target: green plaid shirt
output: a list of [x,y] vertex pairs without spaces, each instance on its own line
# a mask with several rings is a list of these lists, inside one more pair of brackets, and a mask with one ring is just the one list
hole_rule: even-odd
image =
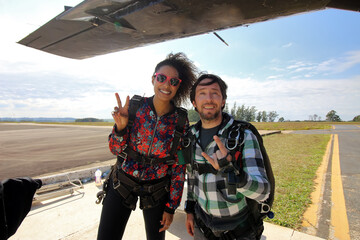
[[[211,216],[218,217],[230,217],[240,213],[246,209],[246,197],[260,202],[266,200],[270,193],[270,185],[267,179],[262,156],[257,138],[250,130],[246,129],[244,135],[245,140],[241,158],[243,171],[236,177],[236,194],[229,196],[226,184],[227,178],[222,176],[219,171],[217,174],[207,173],[199,175],[197,171],[192,172],[191,165],[188,163],[188,194],[187,196],[188,200],[197,202],[204,212]],[[229,128],[233,124],[234,120],[230,115],[223,113],[223,122],[217,134],[224,144],[228,133]],[[206,159],[201,156],[202,150],[198,142],[196,142],[195,157],[194,161],[200,164],[209,164]],[[213,140],[204,150],[210,157],[214,152],[216,144]],[[195,124],[191,128],[192,133],[199,139],[201,124]],[[225,200],[230,199],[231,201]]]

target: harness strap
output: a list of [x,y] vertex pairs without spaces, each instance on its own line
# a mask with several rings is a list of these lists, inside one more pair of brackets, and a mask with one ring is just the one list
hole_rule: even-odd
[[165,180],[158,183],[152,184],[147,184],[141,185],[130,178],[122,171],[120,170],[121,171],[117,170],[113,177],[114,184],[118,184],[123,183],[133,189],[130,190],[137,193],[141,191],[148,193],[155,193],[160,189],[164,188],[167,190],[169,190],[168,184],[166,178]]
[[127,127],[129,128],[127,129],[131,129],[133,125],[135,117],[136,117],[136,113],[139,108],[143,103],[143,99],[145,99],[139,95],[134,95],[130,100],[128,112],[129,114],[128,123]]
[[206,239],[211,240],[215,240],[220,239],[214,235],[210,228],[207,227],[199,218],[195,217],[195,221],[197,225],[206,238]]
[[193,167],[194,170],[198,171],[199,175],[206,173],[211,173],[216,175],[218,171],[215,169],[209,164],[201,164],[194,162]]
[[137,200],[140,195],[140,208],[143,209],[150,208],[158,204],[158,202],[166,193],[170,191],[169,182],[170,184],[169,178],[164,178],[161,182],[153,184],[143,184],[145,185],[140,184],[129,177],[122,171],[117,168],[119,167],[113,166],[113,170],[111,174],[112,175],[113,187],[125,200],[124,203],[129,209],[135,210]]
[[170,156],[174,156],[176,154],[178,146],[179,146],[181,138],[183,135],[184,127],[186,122],[187,114],[187,110],[183,108],[180,107],[176,110],[178,110],[179,117],[176,124],[175,129],[174,137],[172,142],[172,146],[170,150]]
[[122,184],[121,185],[119,181],[118,184],[114,185],[116,184],[113,185],[114,190],[116,190],[125,200],[124,202],[126,206],[133,210],[135,210],[136,206],[136,203],[138,199],[136,195],[135,195],[130,191]]
[[176,162],[173,155],[163,158],[160,158],[145,156],[135,151],[129,147],[128,147],[119,155],[118,156],[118,164],[121,164],[128,156],[130,157],[134,160],[138,162],[143,164],[154,165],[161,163],[164,163],[168,165],[172,165],[172,164],[176,163]]
[[203,233],[206,238],[212,240],[232,240],[243,235],[251,229],[251,225],[248,223],[244,226],[239,226],[232,230],[225,231],[219,234],[221,235],[218,237],[213,233],[211,229],[207,227],[203,221],[199,218],[195,217],[195,221],[197,225]]

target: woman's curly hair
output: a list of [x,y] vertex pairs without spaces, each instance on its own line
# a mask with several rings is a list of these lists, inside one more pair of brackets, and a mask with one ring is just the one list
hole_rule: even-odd
[[180,106],[187,100],[191,90],[191,88],[196,80],[196,75],[197,77],[198,72],[197,68],[191,60],[189,60],[185,54],[181,52],[174,54],[171,53],[167,55],[166,59],[158,63],[155,68],[154,74],[163,66],[170,66],[174,67],[177,71],[179,75],[179,77],[182,81],[173,100],[175,106]]

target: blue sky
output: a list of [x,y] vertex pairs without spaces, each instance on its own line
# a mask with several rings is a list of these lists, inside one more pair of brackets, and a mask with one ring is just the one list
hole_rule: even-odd
[[260,111],[275,111],[287,120],[308,120],[310,115],[318,114],[323,121],[330,110],[335,110],[343,120],[351,120],[360,113],[360,13],[331,9],[292,16],[217,32],[230,46],[225,45],[212,34],[208,34],[156,44],[83,60],[74,60],[45,53],[16,43],[61,12],[64,5],[74,6],[81,1],[52,0],[54,1],[34,0],[23,1],[17,0],[8,1],[0,0],[0,19],[2,23],[2,35],[0,42],[0,117],[70,117],[81,118],[86,117],[111,118],[111,112],[116,103],[114,93],[118,91],[122,99],[129,95],[137,94],[151,96],[153,92],[151,78],[156,63],[165,58],[168,53],[183,52],[197,65],[200,70],[219,75],[229,84],[228,103],[231,108],[236,101],[237,105],[254,106]]

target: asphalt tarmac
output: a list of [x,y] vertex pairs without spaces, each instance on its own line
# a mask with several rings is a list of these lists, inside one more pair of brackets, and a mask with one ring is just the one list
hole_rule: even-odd
[[[360,124],[356,125],[334,125],[334,128],[330,130],[317,130],[295,131],[291,133],[304,134],[331,134],[338,139],[337,141],[333,140],[332,145],[329,162],[325,176],[325,182],[322,200],[321,210],[319,214],[319,222],[317,228],[317,236],[327,239],[345,239],[360,240],[360,191],[359,193],[360,185]],[[334,170],[334,161],[339,161],[340,167],[339,179],[342,183],[342,194],[338,195],[334,195],[334,192],[339,189],[334,189],[333,181],[337,174]],[[337,223],[332,215],[335,213],[341,212],[341,210],[334,211],[334,206],[342,197],[344,200],[344,219]],[[348,228],[342,236],[336,238],[336,229],[344,230],[344,229]]]
[[[0,180],[18,177],[37,177],[45,174],[50,175],[68,169],[73,169],[80,166],[89,167],[89,165],[107,161],[116,163],[115,156],[109,151],[108,142],[108,136],[112,130],[112,126],[91,126],[69,125],[45,124],[21,123],[0,123]],[[277,133],[280,131],[261,131],[262,135]]]
[[113,127],[75,126],[22,123],[0,123],[0,180],[17,177],[33,177],[72,168],[115,159],[114,155],[109,151],[107,139]]

